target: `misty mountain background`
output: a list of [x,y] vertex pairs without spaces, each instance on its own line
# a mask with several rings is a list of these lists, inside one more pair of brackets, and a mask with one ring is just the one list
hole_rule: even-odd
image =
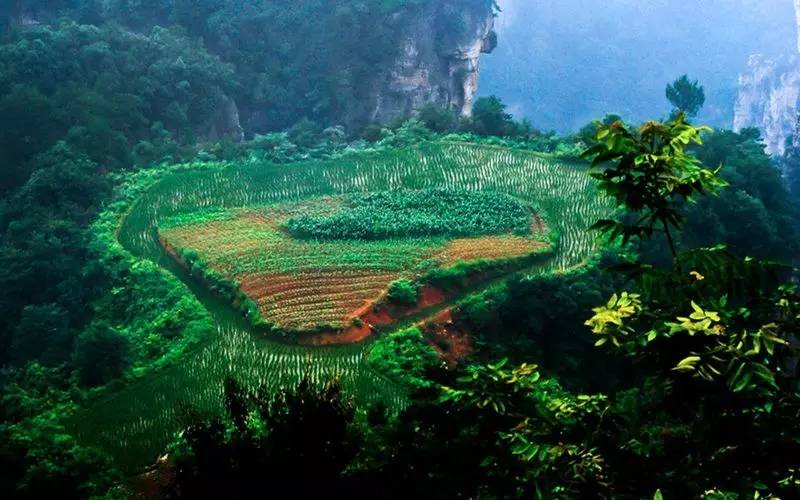
[[777,58],[788,56],[797,50],[796,20],[792,0],[500,0],[501,13],[496,21],[500,44],[495,51],[482,59],[481,95],[500,95],[516,118],[527,118],[539,129],[570,132],[609,112],[616,112],[632,120],[643,120],[666,114],[670,107],[664,96],[666,84],[685,73],[705,86],[706,104],[697,121],[717,127],[731,128],[739,74],[746,69],[749,56],[758,53]]

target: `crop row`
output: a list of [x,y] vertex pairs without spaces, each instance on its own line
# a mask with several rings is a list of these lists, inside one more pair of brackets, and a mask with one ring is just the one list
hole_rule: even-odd
[[532,202],[542,209],[549,223],[561,236],[560,254],[556,258],[557,266],[564,267],[577,263],[594,247],[594,238],[583,231],[600,215],[609,211],[609,207],[595,196],[593,184],[580,166],[565,165],[556,160],[523,152],[461,144],[430,144],[404,150],[359,156],[334,162],[311,162],[287,166],[246,165],[203,175],[184,174],[164,183],[161,188],[158,213],[151,214],[156,218],[206,207],[230,207],[259,205],[349,193],[404,188],[415,189],[436,188],[479,190],[486,189],[509,194]]

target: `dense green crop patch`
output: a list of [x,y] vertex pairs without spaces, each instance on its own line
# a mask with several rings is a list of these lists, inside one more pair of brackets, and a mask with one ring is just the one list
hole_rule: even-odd
[[506,234],[525,235],[531,232],[532,207],[524,205],[521,201],[502,193],[438,188],[436,189],[410,190],[406,189],[353,195],[348,197],[346,206],[330,214],[320,215],[305,214],[289,219],[285,224],[286,229],[294,236],[302,238],[373,240],[404,237],[454,236],[461,237]]

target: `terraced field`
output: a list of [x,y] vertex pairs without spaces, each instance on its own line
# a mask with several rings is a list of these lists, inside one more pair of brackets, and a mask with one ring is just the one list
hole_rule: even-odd
[[[159,236],[165,247],[184,263],[219,275],[232,288],[237,288],[256,304],[260,317],[256,320],[284,332],[339,331],[352,326],[354,319],[366,313],[388,288],[391,282],[401,278],[416,280],[429,270],[463,261],[483,260],[493,262],[517,259],[522,266],[524,258],[549,249],[540,219],[532,209],[507,196],[487,193],[476,201],[473,192],[429,191],[379,193],[380,201],[390,203],[391,210],[382,211],[374,205],[367,207],[376,211],[348,208],[351,199],[326,197],[307,201],[229,210],[205,210],[164,220],[159,228]],[[287,226],[304,226],[304,236],[293,236]],[[412,237],[405,236],[407,231],[416,232]],[[484,237],[485,232],[501,233]],[[474,215],[484,210],[483,218]],[[422,231],[435,234],[424,237]]]
[[[184,402],[212,412],[221,408],[220,387],[225,376],[233,375],[251,389],[263,385],[273,390],[296,382],[306,374],[318,380],[334,375],[339,376],[346,390],[360,403],[382,400],[397,408],[403,405],[404,391],[362,362],[371,342],[351,346],[323,347],[287,346],[253,334],[240,313],[196,281],[165,252],[158,238],[158,229],[168,220],[203,210],[235,212],[248,207],[300,203],[319,198],[387,190],[451,188],[504,193],[536,204],[551,230],[559,234],[554,258],[527,272],[534,273],[567,269],[581,264],[595,252],[597,242],[585,229],[598,218],[608,214],[610,207],[600,200],[584,166],[522,151],[460,143],[427,143],[401,150],[360,154],[333,161],[312,161],[288,165],[249,163],[166,175],[134,203],[121,223],[117,237],[124,248],[138,259],[150,259],[183,280],[189,293],[194,293],[216,318],[219,338],[171,368],[93,404],[76,418],[76,431],[85,442],[106,448],[131,468],[152,462],[180,425],[175,409]],[[301,292],[286,292],[285,301],[300,300],[304,289],[330,286],[331,277],[308,272],[260,283],[257,277],[241,286],[276,293],[289,288],[289,280],[302,280]],[[353,270],[350,282],[369,295],[389,276]],[[454,243],[446,246],[442,255],[449,259],[470,258],[479,246]],[[490,234],[480,243],[488,249],[497,248]],[[522,243],[511,240],[503,241],[512,249]],[[240,265],[233,253],[228,266]]]

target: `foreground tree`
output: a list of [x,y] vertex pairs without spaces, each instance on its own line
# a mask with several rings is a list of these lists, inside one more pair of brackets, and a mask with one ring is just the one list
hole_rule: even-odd
[[[622,269],[637,281],[634,289],[614,294],[587,322],[597,339],[597,343],[636,361],[643,383],[617,396],[609,416],[608,438],[620,448],[607,455],[619,483],[628,485],[636,494],[650,494],[636,477],[647,477],[677,498],[704,494],[713,498],[747,498],[760,491],[793,498],[799,493],[800,437],[793,422],[800,413],[800,395],[798,391],[796,338],[800,327],[800,298],[796,284],[782,282],[791,270],[777,264],[733,256],[722,246],[678,251],[669,237],[669,225],[679,227],[682,219],[669,209],[675,192],[685,197],[716,190],[723,184],[714,171],[704,169],[683,151],[686,145],[699,141],[700,130],[685,124],[681,115],[666,124],[652,123],[632,132],[619,122],[597,130],[597,145],[587,153],[602,170],[600,189],[618,201],[622,207],[646,223],[660,219],[674,256],[671,266],[659,268],[633,260]],[[653,225],[627,225],[609,220],[596,226],[624,238],[650,239]],[[650,131],[658,131],[654,141],[670,145],[656,154],[638,140],[651,141]],[[656,172],[663,180],[649,181]]]
[[703,167],[697,158],[687,152],[688,145],[702,143],[700,134],[711,129],[694,127],[686,123],[683,113],[674,119],[666,123],[648,122],[639,128],[631,130],[620,119],[607,125],[598,125],[596,133],[596,144],[585,152],[583,156],[591,159],[594,170],[589,174],[599,180],[599,188],[617,203],[619,208],[635,215],[632,221],[607,219],[598,221],[592,228],[609,234],[612,239],[621,236],[624,244],[633,238],[651,238],[655,231],[663,231],[674,258],[678,255],[671,231],[678,228],[682,222],[681,203],[707,193],[713,193],[726,183],[717,175],[720,169],[710,170]]

